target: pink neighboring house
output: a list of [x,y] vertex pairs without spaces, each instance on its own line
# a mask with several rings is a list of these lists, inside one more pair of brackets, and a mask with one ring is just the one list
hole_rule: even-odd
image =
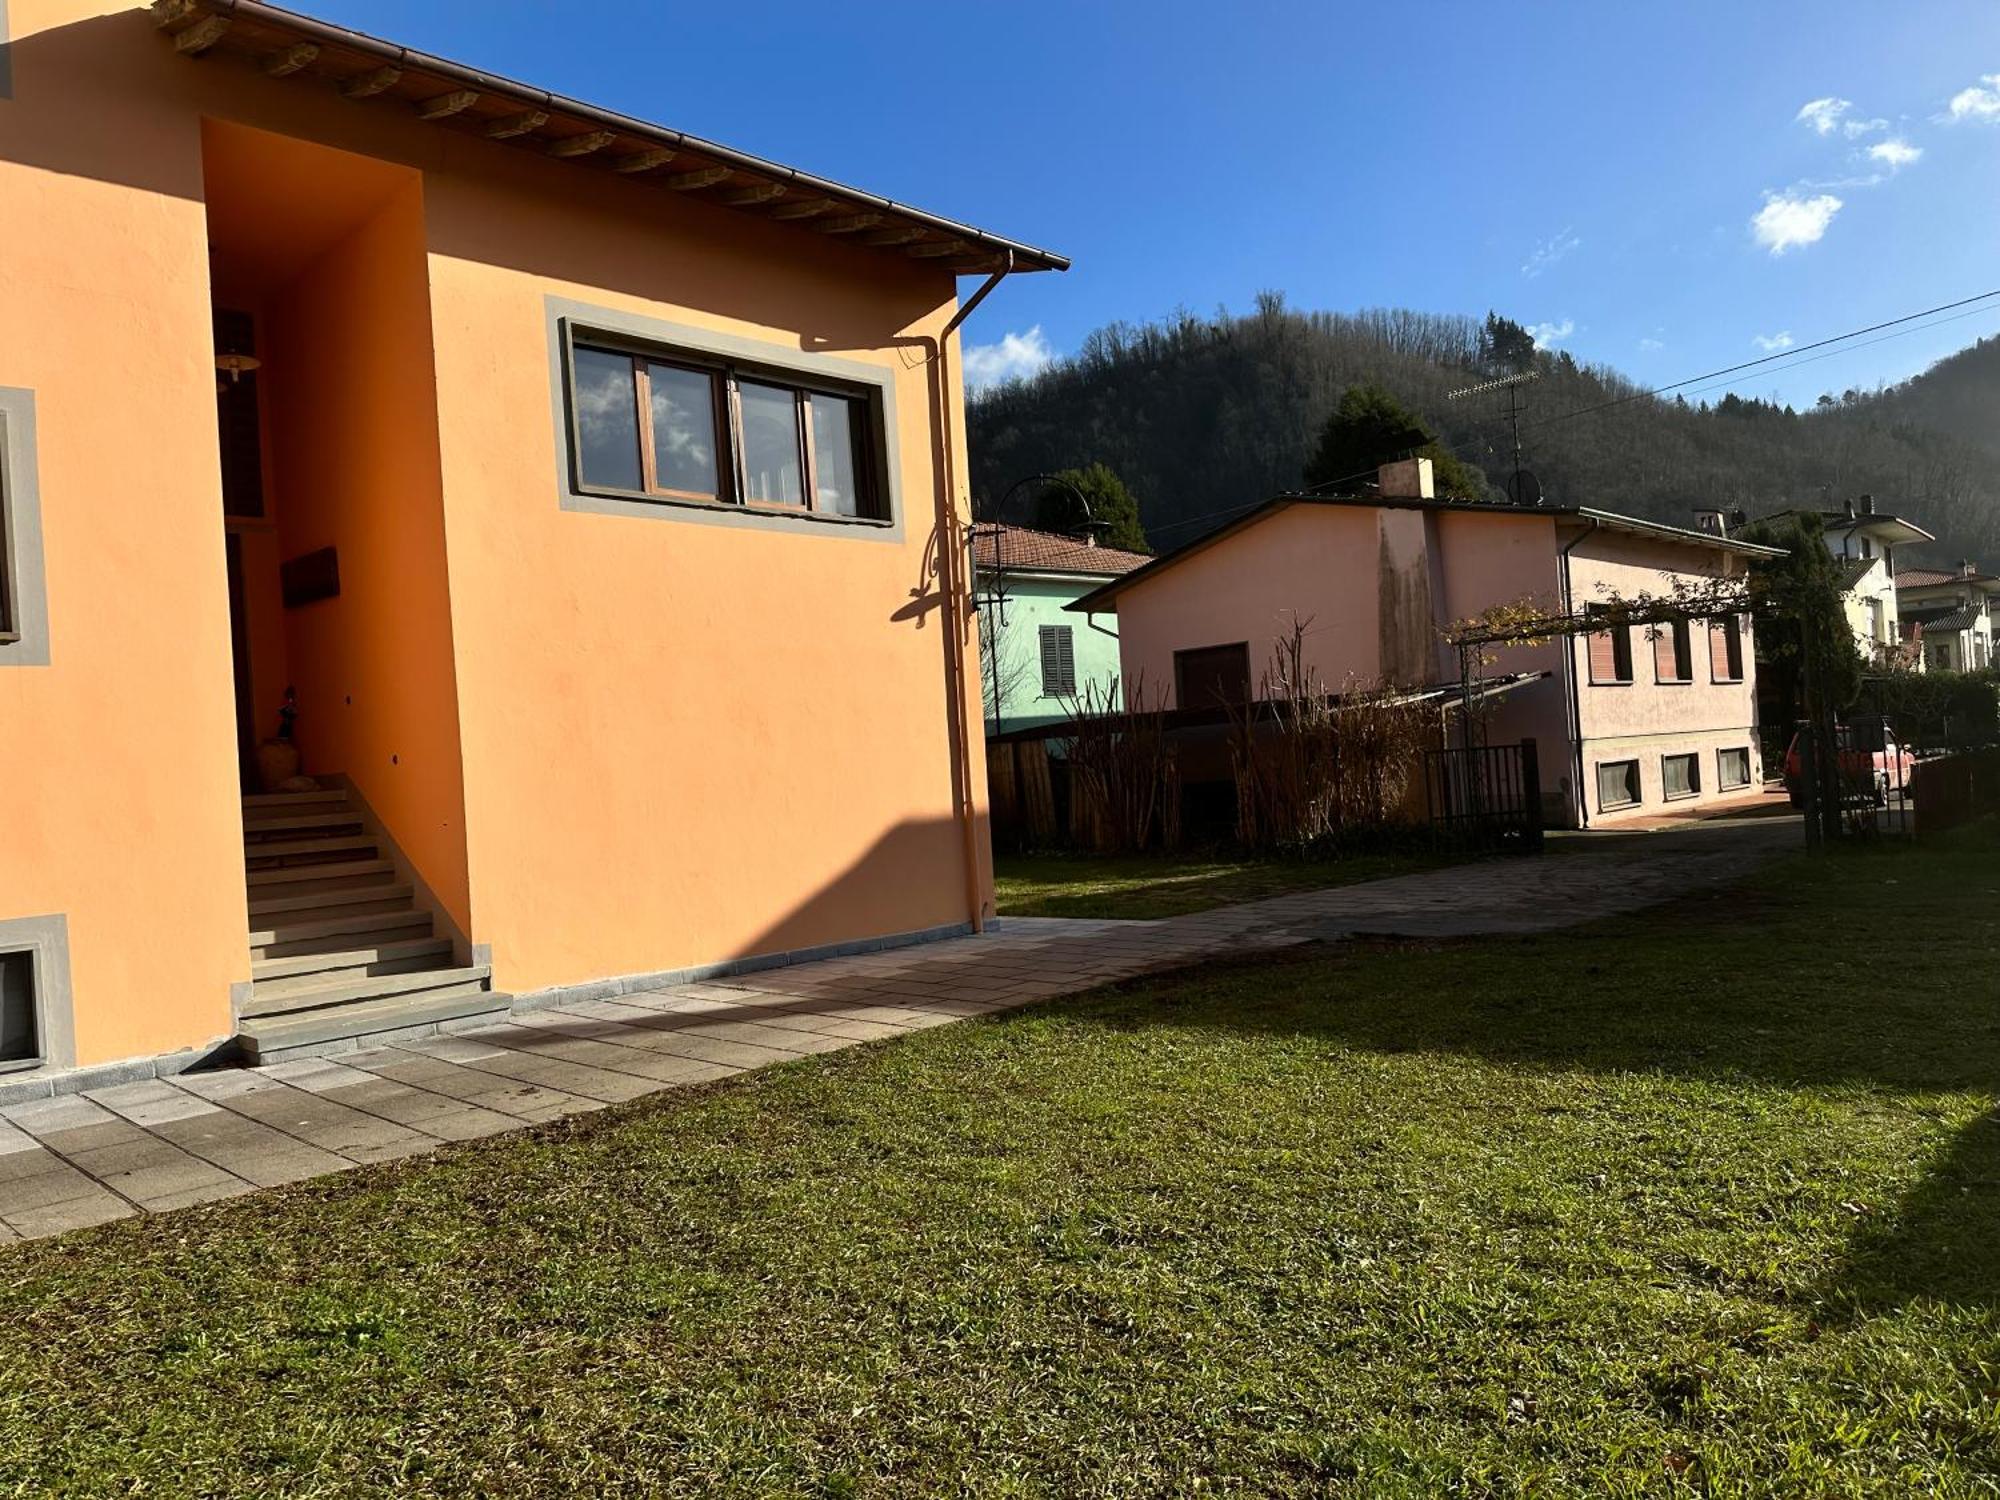
[[[1382,683],[1417,689],[1459,682],[1457,652],[1444,641],[1444,630],[1493,606],[1530,600],[1544,610],[1585,611],[1595,602],[1744,574],[1750,560],[1773,549],[1592,508],[1473,503],[1435,499],[1428,459],[1384,467],[1375,493],[1360,497],[1287,494],[1079,599],[1068,607],[1089,614],[1116,614],[1126,695],[1193,710],[1262,692],[1277,647],[1302,622],[1308,669],[1331,690]],[[1525,679],[1488,701],[1487,737],[1491,742],[1536,739],[1547,818],[1558,826],[1592,826],[1740,794],[1762,783],[1750,621],[1730,620],[1636,627],[1494,652],[1485,674]]]

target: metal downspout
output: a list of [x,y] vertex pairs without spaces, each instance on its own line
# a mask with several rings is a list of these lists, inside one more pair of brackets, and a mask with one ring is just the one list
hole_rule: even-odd
[[[1588,795],[1585,786],[1583,749],[1580,722],[1580,689],[1575,659],[1575,635],[1565,635],[1563,639],[1563,660],[1566,695],[1565,705],[1573,775],[1573,799],[1578,815],[1579,830],[1589,828]],[[1571,578],[1571,555],[1572,549],[1599,529],[1595,519],[1588,519],[1587,529],[1560,550],[1560,583],[1564,615],[1574,615],[1574,605]]]
[[954,376],[948,347],[951,336],[1015,267],[1014,252],[1006,249],[1002,264],[949,319],[938,339],[939,416],[943,463],[939,542],[948,671],[948,706],[962,782],[958,795],[965,875],[965,890],[973,933],[986,931],[984,903],[978,872],[977,790],[973,781],[963,633],[967,612],[971,608],[969,523],[961,527],[956,505],[957,476],[950,415]]

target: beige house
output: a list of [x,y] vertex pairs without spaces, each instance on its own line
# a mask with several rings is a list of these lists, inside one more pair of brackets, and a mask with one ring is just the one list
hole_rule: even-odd
[[[1775,555],[1774,549],[1592,508],[1465,503],[1434,498],[1428,460],[1386,467],[1375,492],[1364,496],[1284,495],[1076,601],[1072,610],[1116,616],[1127,692],[1187,710],[1264,696],[1275,649],[1301,626],[1306,670],[1331,691],[1378,684],[1417,688],[1457,683],[1460,665],[1444,631],[1497,605],[1528,604],[1539,610],[1581,614],[1600,604],[1741,577],[1752,557]],[[1489,741],[1537,740],[1545,808],[1552,822],[1582,827],[1742,793],[1762,782],[1749,619],[1731,618],[1633,627],[1496,650],[1483,671],[1509,690],[1489,700],[1484,730]]]
[[1896,574],[1895,584],[1903,619],[1911,629],[1918,660],[1926,671],[1977,671],[1993,665],[1993,597],[2000,592],[2000,577],[1980,570],[1967,560],[1955,570],[1908,569]]
[[1867,661],[1874,666],[1912,665],[1921,668],[1922,661],[1906,650],[1895,549],[1935,540],[1931,533],[1905,518],[1878,511],[1872,495],[1863,495],[1840,511],[1820,513],[1826,547],[1845,564],[1843,604],[1858,647]]

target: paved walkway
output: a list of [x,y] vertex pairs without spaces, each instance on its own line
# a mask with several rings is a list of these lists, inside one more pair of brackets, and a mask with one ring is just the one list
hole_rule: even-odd
[[220,1069],[0,1108],[0,1241],[50,1235],[139,1213],[165,1211],[396,1158],[783,1061],[912,1032],[1207,958],[1363,934],[1441,936],[1542,932],[1668,899],[1694,887],[1730,880],[1799,838],[1795,822],[1763,820],[1647,835],[1610,836],[1535,860],[1493,861],[1278,898],[1152,923],[1010,918],[989,934],[530,1012],[465,1031],[256,1070]]

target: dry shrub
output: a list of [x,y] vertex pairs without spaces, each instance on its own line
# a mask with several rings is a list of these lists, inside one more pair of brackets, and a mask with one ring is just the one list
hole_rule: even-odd
[[1173,755],[1165,737],[1163,698],[1148,694],[1142,674],[1120,700],[1119,681],[1114,677],[1102,693],[1094,681],[1069,705],[1071,718],[1067,749],[1071,779],[1071,835],[1075,844],[1105,853],[1137,852],[1159,844],[1169,848],[1178,843],[1179,783]]
[[1263,677],[1261,702],[1240,707],[1233,715],[1231,749],[1237,786],[1238,840],[1245,848],[1262,851],[1301,850],[1376,837],[1402,822],[1411,789],[1422,775],[1424,751],[1432,736],[1432,712],[1379,688],[1353,684],[1336,696],[1305,665],[1303,646],[1308,622],[1294,622],[1291,634],[1274,648],[1272,664]]

